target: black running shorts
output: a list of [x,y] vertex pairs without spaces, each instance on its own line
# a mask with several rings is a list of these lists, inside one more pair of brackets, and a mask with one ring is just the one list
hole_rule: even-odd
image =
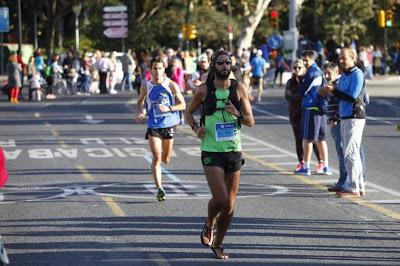
[[146,133],[145,138],[148,139],[148,136],[156,137],[162,139],[173,139],[175,132],[175,127],[170,127],[168,128],[148,128]]
[[242,153],[240,152],[207,152],[203,151],[201,155],[201,159],[203,166],[215,166],[223,169],[226,174],[235,172],[241,169],[243,164],[244,164],[244,160],[242,157]]

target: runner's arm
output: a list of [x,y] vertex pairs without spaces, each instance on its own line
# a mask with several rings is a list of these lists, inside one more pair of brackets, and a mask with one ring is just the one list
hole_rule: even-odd
[[198,109],[204,100],[206,96],[207,92],[207,89],[206,84],[201,84],[198,88],[193,95],[192,99],[187,108],[184,115],[185,119],[185,120],[190,127],[191,127],[193,131],[197,132],[198,128],[199,130],[199,126],[198,124],[195,120],[193,116],[194,112]]
[[255,122],[254,119],[251,106],[249,99],[248,93],[246,88],[243,84],[239,82],[238,85],[237,90],[240,103],[241,103],[242,113],[241,123],[245,125],[250,127],[254,125]]
[[147,92],[147,88],[145,84],[142,84],[140,88],[140,92],[137,99],[136,117],[136,122],[140,123],[140,121],[146,116],[142,113],[143,111],[143,106],[144,100],[146,96]]
[[170,107],[170,111],[182,111],[186,109],[186,105],[185,100],[180,90],[179,85],[175,82],[171,81],[170,84],[170,88],[173,94],[175,95],[176,101],[175,105],[171,106]]

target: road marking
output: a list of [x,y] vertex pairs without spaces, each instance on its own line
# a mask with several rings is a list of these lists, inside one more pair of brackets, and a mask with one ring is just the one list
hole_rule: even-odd
[[[120,206],[109,196],[102,196],[101,198],[111,209],[113,213],[117,216],[122,217],[126,216],[126,215]],[[84,177],[87,181],[96,179],[91,175],[83,165],[76,165],[76,166],[79,171]]]
[[159,253],[149,253],[148,255],[151,260],[153,260],[154,263],[161,266],[168,266],[172,264],[169,264],[167,260]]
[[366,116],[367,119],[370,120],[381,122],[381,123],[389,125],[393,125],[393,122],[388,121],[379,119],[379,118],[372,117],[370,116]]
[[[161,165],[161,170],[163,174],[164,174],[171,180],[177,182],[181,182],[181,180],[175,175],[167,169],[162,166]],[[152,161],[152,158],[148,155],[146,155],[145,157],[144,155],[144,159],[151,165]]]
[[125,217],[126,215],[124,211],[121,208],[111,197],[104,196],[100,198],[111,208],[111,209],[115,215],[121,217]]
[[67,149],[69,146],[65,143],[66,142],[62,140],[60,141],[59,142],[59,143],[61,147],[62,148]]
[[76,167],[84,178],[89,181],[92,180],[94,180],[94,178],[87,170],[83,165],[76,165]]

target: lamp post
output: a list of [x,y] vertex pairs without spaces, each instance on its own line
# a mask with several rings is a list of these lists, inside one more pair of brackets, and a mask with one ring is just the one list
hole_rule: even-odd
[[75,45],[76,51],[79,51],[79,16],[81,11],[81,7],[82,7],[81,3],[78,3],[72,7],[73,12],[75,16]]
[[18,0],[17,4],[18,6],[18,50],[20,56],[22,52],[22,29],[21,12],[21,0]]

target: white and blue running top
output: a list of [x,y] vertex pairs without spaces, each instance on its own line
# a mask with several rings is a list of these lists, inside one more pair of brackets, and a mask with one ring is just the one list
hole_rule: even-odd
[[146,97],[148,112],[148,128],[165,128],[172,127],[180,123],[180,118],[179,111],[160,112],[159,105],[164,105],[168,107],[175,105],[175,96],[173,95],[169,86],[171,81],[167,76],[161,84],[154,84],[150,81],[147,81],[147,97]]

